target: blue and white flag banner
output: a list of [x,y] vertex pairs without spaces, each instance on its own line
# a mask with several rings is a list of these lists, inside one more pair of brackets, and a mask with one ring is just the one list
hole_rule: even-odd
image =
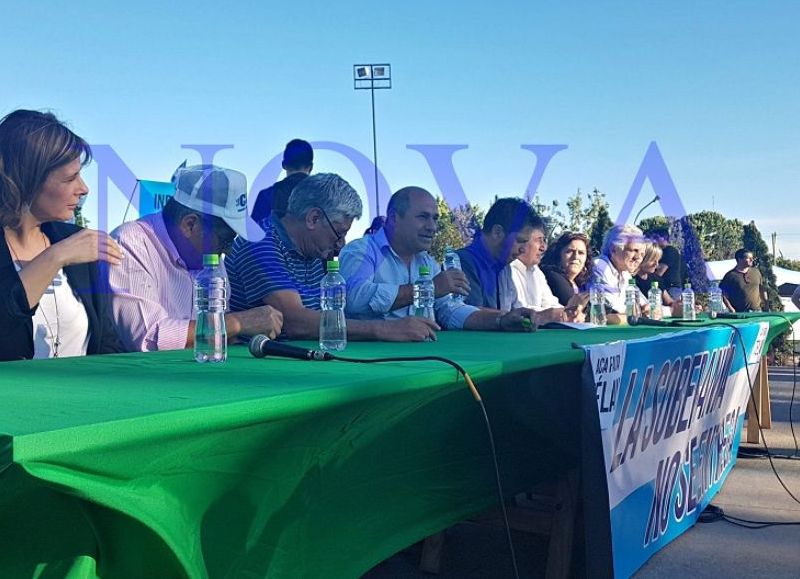
[[693,525],[703,510],[718,491],[735,463],[750,390],[749,383],[754,383],[768,330],[766,321],[740,326],[741,341],[736,331],[728,327],[715,327],[670,334],[646,339],[586,346],[587,356],[594,382],[590,387],[596,391],[609,500],[614,573],[616,577],[629,577],[652,555]]

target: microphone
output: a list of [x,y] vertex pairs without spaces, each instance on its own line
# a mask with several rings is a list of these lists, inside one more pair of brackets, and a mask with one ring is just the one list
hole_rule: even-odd
[[271,340],[266,335],[260,334],[253,337],[249,343],[249,350],[252,356],[258,358],[262,358],[266,356],[293,358],[301,360],[322,361],[326,361],[334,359],[330,353],[309,349],[299,347]]

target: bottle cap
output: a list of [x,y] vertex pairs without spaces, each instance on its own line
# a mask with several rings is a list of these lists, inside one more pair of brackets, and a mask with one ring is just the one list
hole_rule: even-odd
[[628,284],[629,286],[633,286],[637,283],[636,282],[634,278],[630,278]]
[[424,276],[430,275],[430,268],[427,266],[420,266],[419,269],[419,275]]
[[651,287],[654,288],[658,289],[659,285],[659,283],[658,281],[654,281],[651,283]]
[[329,260],[327,263],[327,272],[338,272],[339,270],[339,262],[335,260]]
[[684,285],[684,288],[687,289],[691,289],[691,284],[690,282],[686,282]]
[[218,266],[220,261],[218,254],[204,254],[202,259],[203,263],[203,266]]

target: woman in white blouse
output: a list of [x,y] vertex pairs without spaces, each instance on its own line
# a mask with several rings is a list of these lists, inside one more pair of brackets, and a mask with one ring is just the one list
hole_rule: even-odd
[[110,293],[98,263],[118,265],[123,257],[116,243],[104,233],[66,223],[88,190],[80,175],[81,168],[92,159],[89,144],[66,127],[53,114],[18,109],[0,120],[0,224],[4,230],[0,242],[0,318],[0,361],[95,354],[122,351],[110,314]]

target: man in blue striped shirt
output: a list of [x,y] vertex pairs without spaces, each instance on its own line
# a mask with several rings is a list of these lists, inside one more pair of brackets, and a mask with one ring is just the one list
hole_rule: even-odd
[[[406,187],[396,192],[388,203],[386,225],[374,234],[349,243],[341,252],[341,272],[347,282],[347,315],[362,319],[386,319],[403,318],[413,314],[413,283],[417,280],[420,266],[427,266],[433,276],[436,300],[434,308],[437,322],[448,329],[500,330],[521,330],[533,328],[534,315],[531,310],[520,308],[505,313],[495,309],[474,307],[451,299],[451,293],[470,294],[470,284],[463,272],[458,270],[443,271],[428,252],[438,228],[439,210],[435,199],[427,190],[417,187]],[[527,318],[531,323],[526,326],[522,320]]]
[[[358,194],[345,180],[334,174],[321,173],[306,178],[297,185],[290,196],[287,211],[283,216],[272,214],[265,224],[265,238],[252,244],[238,237],[225,263],[231,285],[231,310],[236,311],[252,308],[253,304],[273,306],[284,314],[283,335],[293,339],[315,339],[319,337],[320,283],[325,273],[323,260],[331,259],[344,244],[344,239],[354,220],[361,216],[362,206]],[[436,324],[419,317],[393,321],[347,320],[348,338],[354,340],[420,341],[435,337]]]

